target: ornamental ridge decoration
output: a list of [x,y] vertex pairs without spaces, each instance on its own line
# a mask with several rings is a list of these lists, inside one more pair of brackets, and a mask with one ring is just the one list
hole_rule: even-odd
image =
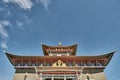
[[55,63],[53,63],[51,67],[67,67],[67,65],[63,62],[60,60],[56,61]]

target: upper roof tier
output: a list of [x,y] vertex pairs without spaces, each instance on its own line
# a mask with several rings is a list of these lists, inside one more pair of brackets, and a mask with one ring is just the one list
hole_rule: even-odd
[[43,44],[42,43],[42,47],[44,55],[48,56],[49,54],[49,56],[54,55],[76,55],[77,45],[78,44],[76,44],[69,46],[62,46],[60,42],[58,45],[59,46],[50,46]]

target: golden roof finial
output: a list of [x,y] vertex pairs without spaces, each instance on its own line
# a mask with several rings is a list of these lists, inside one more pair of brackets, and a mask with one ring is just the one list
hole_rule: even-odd
[[61,41],[59,41],[58,46],[61,46],[62,45]]

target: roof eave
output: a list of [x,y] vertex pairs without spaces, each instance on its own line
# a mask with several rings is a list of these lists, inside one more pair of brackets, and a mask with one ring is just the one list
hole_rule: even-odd
[[111,52],[105,55],[108,55],[107,59],[108,57],[108,62],[106,63],[106,67],[108,65],[111,60],[113,56],[116,51],[112,51],[114,52]]
[[14,55],[9,53],[10,52],[5,52],[5,53],[8,58],[8,59],[13,66],[14,64],[12,60],[12,57],[10,56]]

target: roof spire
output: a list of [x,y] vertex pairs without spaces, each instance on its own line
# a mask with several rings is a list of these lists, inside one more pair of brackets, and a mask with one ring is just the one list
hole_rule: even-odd
[[62,46],[61,40],[60,42],[59,40],[58,46]]

